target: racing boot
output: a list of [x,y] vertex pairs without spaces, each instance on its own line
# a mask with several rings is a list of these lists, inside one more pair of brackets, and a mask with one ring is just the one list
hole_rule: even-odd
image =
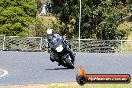
[[58,64],[58,66],[63,65],[60,63],[62,63],[59,59]]
[[56,60],[50,57],[50,60],[53,62]]
[[58,66],[62,65],[61,64],[60,60],[58,60]]

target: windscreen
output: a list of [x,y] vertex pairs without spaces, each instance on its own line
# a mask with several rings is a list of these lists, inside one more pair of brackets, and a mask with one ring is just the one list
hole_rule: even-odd
[[53,38],[51,42],[51,48],[57,49],[56,48],[60,45],[62,45],[62,39],[57,38]]

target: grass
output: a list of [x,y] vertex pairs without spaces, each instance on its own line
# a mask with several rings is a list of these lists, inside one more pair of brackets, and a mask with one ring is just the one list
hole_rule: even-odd
[[118,26],[118,30],[124,30],[130,27],[132,27],[132,22],[130,22],[126,21],[122,23]]
[[77,84],[76,85],[74,84],[54,84],[47,87],[48,88],[131,88],[132,86],[132,84],[86,84],[83,86],[81,86]]
[[[126,53],[132,53],[132,41],[126,41],[128,42],[123,42],[122,51],[124,51]],[[132,28],[132,22],[130,21],[125,21],[118,26],[118,30],[126,30],[127,32],[127,29]],[[128,31],[128,35],[126,36],[127,38],[127,40],[132,40],[132,31]]]
[[128,84],[86,84],[82,86],[81,86],[76,83],[59,83],[45,84],[38,84],[24,85],[12,85],[4,86],[0,86],[0,88],[132,88],[132,82]]
[[132,32],[130,32],[130,34],[128,36],[128,40],[132,40]]
[[[118,28],[116,29],[121,30],[125,30],[132,27],[132,22],[126,21],[122,23],[118,26]],[[127,37],[127,40],[132,40],[132,31],[130,31]]]
[[122,50],[123,52],[121,53],[132,53],[132,39],[131,41],[127,41],[123,42],[122,46]]

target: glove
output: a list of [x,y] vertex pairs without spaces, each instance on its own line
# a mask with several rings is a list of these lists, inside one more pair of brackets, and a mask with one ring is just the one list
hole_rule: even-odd
[[45,52],[49,52],[49,49],[48,48],[44,48],[44,49]]

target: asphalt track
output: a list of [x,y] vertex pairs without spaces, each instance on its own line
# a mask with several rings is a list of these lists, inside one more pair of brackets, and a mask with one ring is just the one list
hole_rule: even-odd
[[68,82],[75,82],[76,77],[77,69],[81,64],[88,74],[120,74],[118,73],[124,74],[128,74],[132,75],[132,54],[110,54],[84,53],[76,53],[75,69],[67,69],[61,66],[59,67],[58,68],[57,63],[54,63],[50,62],[48,53],[40,52],[19,52],[5,51],[1,51],[0,54],[0,69],[4,69],[4,70],[8,71],[8,74],[2,77],[0,77],[0,85],[15,84],[30,84],[45,83],[49,83]]

